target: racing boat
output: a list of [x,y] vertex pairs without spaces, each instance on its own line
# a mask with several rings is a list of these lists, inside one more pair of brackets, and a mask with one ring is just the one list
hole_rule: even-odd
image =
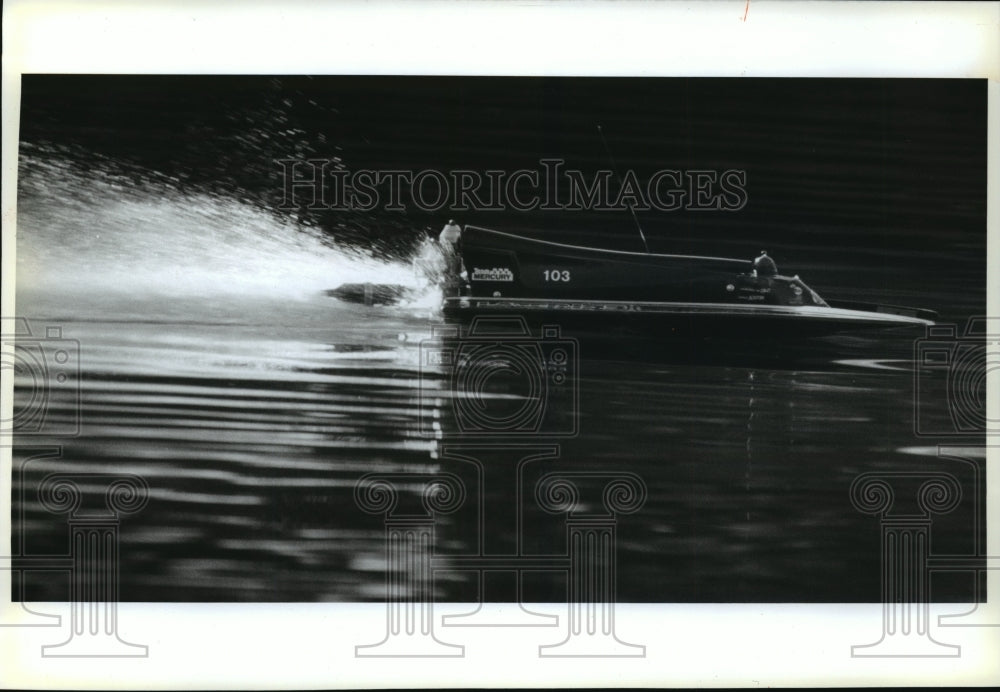
[[[824,299],[797,276],[780,274],[775,262],[765,251],[752,260],[614,250],[563,244],[466,224],[449,242],[440,241],[445,260],[443,312],[446,317],[461,320],[481,317],[517,315],[533,322],[557,322],[562,325],[664,335],[732,335],[768,337],[790,335],[823,335],[847,331],[922,328],[933,325],[937,313],[926,309]],[[350,283],[326,291],[327,295],[342,301],[373,306],[396,305],[417,296],[418,288],[390,284]]]
[[732,332],[763,335],[784,334],[820,335],[844,331],[928,327],[937,316],[933,311],[907,307],[825,300],[795,275],[780,274],[774,260],[765,252],[751,260],[622,251],[562,244],[469,225],[464,226],[458,246],[462,265],[460,277],[450,280],[443,306],[445,315],[458,318],[512,314],[555,321],[579,320],[593,325],[603,319],[648,330],[652,324],[674,333],[722,334]]

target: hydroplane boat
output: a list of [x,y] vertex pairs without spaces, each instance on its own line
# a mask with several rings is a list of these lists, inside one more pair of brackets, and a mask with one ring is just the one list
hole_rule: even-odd
[[[747,336],[822,335],[844,331],[925,328],[934,324],[936,312],[918,308],[825,299],[796,275],[781,274],[773,258],[764,251],[751,260],[615,250],[559,243],[465,224],[457,243],[443,249],[444,254],[457,253],[444,282],[443,312],[446,317],[461,318],[520,315],[534,322],[610,324],[682,335],[742,334]],[[327,292],[334,298],[373,305],[404,301],[409,291],[399,286],[376,284],[346,284]]]

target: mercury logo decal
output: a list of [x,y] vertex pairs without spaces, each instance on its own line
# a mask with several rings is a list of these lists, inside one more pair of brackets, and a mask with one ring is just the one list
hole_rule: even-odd
[[514,282],[514,276],[511,269],[504,267],[497,267],[485,269],[477,267],[473,269],[471,281],[498,282]]

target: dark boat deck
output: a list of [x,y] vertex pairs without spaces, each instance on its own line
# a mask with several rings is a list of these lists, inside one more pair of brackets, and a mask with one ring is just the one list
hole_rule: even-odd
[[598,323],[613,330],[678,335],[780,335],[813,336],[844,331],[925,327],[933,324],[934,312],[912,308],[843,302],[829,305],[797,277],[781,276],[767,257],[771,272],[758,275],[754,261],[690,255],[669,255],[582,247],[533,238],[467,225],[462,236],[462,255],[469,282],[461,296],[445,298],[443,309],[447,317],[520,315],[534,322],[575,323],[590,327]]

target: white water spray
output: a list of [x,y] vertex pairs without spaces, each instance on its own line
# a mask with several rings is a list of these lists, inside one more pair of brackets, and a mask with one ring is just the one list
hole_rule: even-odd
[[64,295],[71,303],[74,296],[100,294],[123,295],[139,301],[167,297],[191,298],[201,296],[209,299],[236,296],[309,300],[325,289],[347,282],[395,283],[417,287],[425,282],[407,261],[384,261],[357,249],[332,245],[314,230],[241,201],[212,194],[183,192],[168,179],[138,182],[97,169],[86,173],[57,157],[25,155],[20,170],[17,240],[17,289],[22,291]]

